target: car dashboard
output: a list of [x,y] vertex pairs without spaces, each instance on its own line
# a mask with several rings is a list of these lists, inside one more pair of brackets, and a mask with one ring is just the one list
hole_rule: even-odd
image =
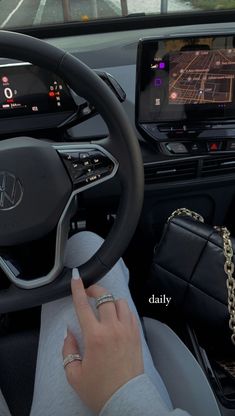
[[[97,37],[93,35],[73,36],[49,39],[46,41],[73,54],[95,70],[111,88],[121,102],[133,126],[141,147],[145,172],[146,192],[150,193],[165,190],[181,190],[213,187],[233,182],[235,173],[235,144],[234,89],[234,64],[228,65],[228,57],[220,54],[234,55],[234,32],[232,23],[222,23],[168,28],[133,30],[101,34]],[[94,140],[108,136],[108,128],[93,107],[75,94],[59,77],[25,63],[14,62],[1,58],[0,65],[0,124],[1,138],[29,135],[41,139],[66,142]],[[105,185],[98,196],[118,195],[121,190],[114,180],[114,186]],[[184,87],[192,95],[194,90],[195,97],[177,97],[177,89],[184,80],[184,69],[187,73]],[[195,65],[190,68],[181,63],[182,55],[185,60],[196,57]],[[214,73],[220,59],[221,65],[217,77],[218,85],[215,87]],[[178,70],[182,76],[175,76],[179,85],[174,85],[174,77]],[[207,59],[211,59],[212,63],[208,75]],[[96,189],[87,194],[96,197]],[[201,69],[200,62],[205,62],[205,67]],[[218,88],[214,97],[212,88]],[[205,82],[205,74],[211,78]],[[215,212],[215,218],[222,220],[219,216]],[[229,191],[229,202],[233,197]],[[222,74],[225,68],[228,74]],[[202,95],[206,100],[202,103]],[[205,211],[205,218],[209,217]]]
[[[98,40],[94,35],[75,36],[47,40],[73,54],[98,72],[120,100],[134,128],[142,150],[145,172],[146,190],[154,190],[217,182],[229,181],[235,173],[235,129],[234,64],[228,65],[228,58],[234,55],[234,35],[232,22],[219,25],[212,24],[166,28],[135,30],[99,35]],[[108,133],[107,127],[91,105],[78,96],[57,76],[27,63],[12,62],[2,58],[0,64],[0,129],[2,138],[24,135],[60,141],[83,141],[105,137]],[[183,91],[181,97],[176,96],[182,85]],[[193,61],[190,68],[188,59]],[[219,66],[218,73],[214,75]]]

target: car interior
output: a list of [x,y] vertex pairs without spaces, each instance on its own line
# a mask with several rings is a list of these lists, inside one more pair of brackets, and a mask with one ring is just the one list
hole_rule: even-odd
[[159,296],[157,278],[151,271],[154,252],[160,241],[167,220],[173,211],[183,207],[199,213],[209,225],[226,225],[235,236],[235,82],[235,10],[220,10],[165,13],[166,2],[162,1],[162,12],[146,16],[142,13],[107,19],[28,26],[4,27],[0,31],[0,301],[0,387],[13,416],[25,416],[29,414],[32,400],[39,334],[41,304],[70,295],[71,270],[64,267],[64,253],[67,239],[77,232],[88,230],[98,234],[106,240],[99,251],[79,269],[86,287],[98,281],[122,256],[130,272],[130,289],[139,314],[143,318],[143,328],[155,363],[167,387],[174,406],[187,410],[191,416],[235,416],[235,364],[234,345],[225,346],[220,336],[214,337],[207,327],[194,325],[181,313],[150,302],[151,295]]

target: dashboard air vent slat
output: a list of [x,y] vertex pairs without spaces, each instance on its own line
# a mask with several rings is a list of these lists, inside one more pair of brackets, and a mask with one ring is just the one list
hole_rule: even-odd
[[149,165],[145,166],[145,180],[146,184],[151,184],[171,182],[175,181],[188,180],[196,178],[197,174],[197,167],[198,161],[174,161],[174,163],[169,163]]
[[235,174],[235,157],[227,156],[223,156],[215,158],[204,159],[202,168],[201,173],[201,177],[207,177],[214,176],[231,174]]

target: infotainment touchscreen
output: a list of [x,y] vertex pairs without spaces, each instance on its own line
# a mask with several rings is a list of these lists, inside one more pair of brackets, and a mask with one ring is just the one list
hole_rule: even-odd
[[233,86],[235,74],[235,49],[222,49],[211,51],[207,50],[189,51],[183,51],[176,53],[169,54],[169,104],[181,104],[185,105],[212,104],[225,105],[233,102]]
[[178,121],[188,120],[192,121],[209,119],[228,118],[235,117],[235,44],[233,36],[216,36],[212,37],[203,37],[160,39],[152,39],[140,41],[138,55],[136,103],[137,107],[137,118],[139,122]]
[[75,111],[75,104],[66,84],[56,75],[39,67],[25,63],[20,64],[0,65],[0,118],[10,116],[20,116],[53,113],[58,113],[68,111]]

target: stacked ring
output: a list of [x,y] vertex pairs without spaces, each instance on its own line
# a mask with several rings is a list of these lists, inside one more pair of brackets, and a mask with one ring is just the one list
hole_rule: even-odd
[[68,354],[63,361],[63,364],[64,368],[69,364],[73,362],[74,361],[82,361],[82,357],[78,354]]
[[96,307],[98,310],[98,307],[104,303],[109,302],[115,302],[114,296],[111,294],[103,294],[105,295],[96,298]]

